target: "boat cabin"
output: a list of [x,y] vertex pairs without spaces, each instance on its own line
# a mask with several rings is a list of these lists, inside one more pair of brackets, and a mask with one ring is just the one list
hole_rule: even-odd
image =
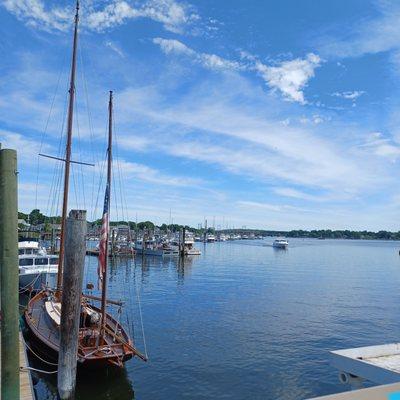
[[39,256],[33,257],[28,254],[26,254],[19,257],[19,266],[22,267],[38,266],[42,267],[49,266],[57,266],[59,261],[59,260],[58,256],[54,255]]

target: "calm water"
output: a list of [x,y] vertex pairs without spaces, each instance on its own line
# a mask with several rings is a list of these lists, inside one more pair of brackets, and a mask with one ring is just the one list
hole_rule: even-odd
[[[178,265],[177,261],[149,257],[143,264],[139,256],[136,261],[120,261],[112,265],[109,277],[109,298],[125,299],[130,320],[135,319],[135,335],[137,348],[144,349],[141,331],[136,291],[140,294],[148,353],[150,358],[148,364],[136,359],[128,361],[123,372],[105,371],[101,373],[81,375],[78,379],[78,399],[139,399],[143,400],[174,399],[300,399],[347,390],[338,381],[336,370],[329,365],[328,351],[334,349],[386,343],[397,340],[400,329],[400,244],[395,242],[310,240],[292,239],[288,251],[278,250],[264,245],[273,241],[243,241],[198,245],[204,254],[185,261],[185,265]],[[40,399],[54,399],[56,381],[54,377],[39,380],[36,387]],[[97,259],[88,258],[85,280],[96,282]]]

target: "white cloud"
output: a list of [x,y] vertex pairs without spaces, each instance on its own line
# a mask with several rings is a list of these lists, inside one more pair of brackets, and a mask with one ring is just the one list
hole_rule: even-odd
[[287,197],[298,199],[314,201],[319,201],[323,198],[320,196],[307,194],[302,191],[295,189],[287,187],[278,187],[273,189],[276,194]]
[[313,124],[317,125],[322,123],[326,121],[331,119],[328,117],[324,117],[318,114],[314,114],[313,116],[307,117],[304,116],[299,119],[299,121],[303,124]]
[[159,45],[162,51],[166,54],[174,54],[190,56],[196,62],[206,68],[212,70],[239,70],[245,68],[239,62],[228,60],[214,54],[203,53],[197,52],[187,46],[178,40],[172,39],[154,38],[152,43]]
[[[356,22],[354,25],[347,28],[341,29],[341,33],[334,36],[320,36],[317,42],[319,50],[324,56],[331,58],[358,57],[367,54],[373,54],[390,51],[394,52],[400,50],[400,3],[395,1],[378,0],[373,2],[376,8],[375,17],[363,18]],[[394,58],[392,61],[397,62]]]
[[332,96],[346,99],[351,100],[355,100],[364,94],[365,94],[365,91],[359,91],[355,90],[357,91],[352,91],[336,92],[332,94]]
[[130,178],[134,177],[135,179],[150,183],[161,185],[174,186],[194,186],[198,185],[203,182],[200,179],[190,178],[179,176],[174,176],[166,174],[156,169],[150,167],[146,165],[127,161],[122,159],[119,159],[114,162],[122,172],[125,178],[130,177]]
[[315,69],[321,65],[321,59],[317,54],[310,53],[303,59],[299,58],[281,63],[277,66],[268,66],[258,61],[257,61],[254,67],[272,89],[276,89],[283,93],[283,94],[287,100],[294,101],[305,104],[303,89],[307,86],[309,80],[315,75],[314,73]]
[[187,46],[178,40],[172,39],[154,38],[153,43],[159,45],[162,51],[167,54],[172,54],[183,55],[191,57],[193,61],[199,63],[204,67],[213,70],[229,70],[238,71],[243,70],[252,71],[256,71],[273,90],[279,90],[287,100],[298,102],[302,104],[306,103],[304,96],[303,89],[307,86],[308,82],[314,75],[315,69],[321,65],[321,61],[320,57],[312,53],[308,54],[304,59],[299,58],[281,63],[277,66],[269,66],[262,63],[256,57],[242,51],[241,54],[241,59],[245,59],[246,63],[226,59],[214,54],[197,52]]
[[[157,22],[161,23],[166,30],[177,33],[183,32],[186,28],[200,19],[199,15],[194,11],[192,7],[186,4],[182,4],[174,0],[148,0],[138,7],[134,6],[132,1],[128,0],[114,0],[102,8],[98,8],[103,2],[91,2],[83,7],[81,14],[82,25],[89,29],[97,31],[104,31],[124,23],[129,20],[140,18],[147,18]],[[38,29],[66,31],[72,25],[74,12],[72,7],[46,6],[44,0],[3,0],[2,4],[6,9],[28,25]]]
[[172,54],[170,53],[189,55],[196,55],[196,52],[191,49],[180,41],[174,39],[154,38],[152,43],[159,45],[162,51],[166,54]]
[[104,45],[112,50],[118,55],[122,58],[125,58],[125,54],[118,44],[110,40],[108,40],[104,42]]
[[262,209],[275,212],[282,212],[287,208],[283,205],[279,205],[266,203],[262,203],[251,201],[238,201],[237,204],[238,205],[242,207],[251,208],[255,208]]
[[373,132],[366,135],[362,143],[358,147],[370,153],[389,160],[394,162],[399,158],[400,154],[400,146],[394,143],[389,137],[385,137],[382,132]]
[[41,151],[44,152],[50,152],[52,148],[44,141],[41,145],[40,142],[17,133],[9,131],[0,130],[0,143],[2,144],[2,148],[7,148],[16,149],[18,152],[18,162],[30,165],[36,165],[38,159],[38,155]]
[[71,9],[67,8],[54,7],[49,9],[46,8],[42,0],[3,0],[2,5],[10,12],[14,14],[17,18],[26,22],[30,26],[40,29],[48,30],[52,29],[64,31],[69,28],[73,20],[73,13]]
[[400,147],[390,144],[380,144],[382,145],[378,145],[375,149],[375,154],[380,155],[378,156],[393,158],[398,158],[400,155]]

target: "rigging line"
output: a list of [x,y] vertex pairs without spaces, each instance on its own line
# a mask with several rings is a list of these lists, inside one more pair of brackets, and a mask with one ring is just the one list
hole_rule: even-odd
[[[101,160],[99,156],[95,157],[96,152],[94,150],[94,139],[92,117],[89,101],[86,74],[86,68],[83,55],[84,51],[84,42],[82,39],[78,45],[78,49],[80,58],[81,66],[81,72],[82,78],[85,97],[87,114],[88,118],[88,124],[90,136],[90,146],[93,165],[97,163]],[[90,203],[92,210],[93,208],[95,188],[96,171],[93,171],[92,178],[91,203]]]
[[58,214],[60,207],[60,200],[62,189],[62,178],[64,165],[61,163],[59,163],[59,171],[57,183],[56,190],[53,201],[54,211],[52,214],[57,218]]
[[[99,183],[97,193],[95,208],[93,211],[92,221],[93,219],[94,221],[95,215],[97,215],[97,211],[99,200],[101,186],[105,172],[105,168],[107,160],[107,150],[105,153],[105,157],[102,163],[101,159],[99,162]],[[106,127],[104,133],[104,138],[103,136],[104,141],[106,141],[108,136],[108,124],[107,122]]]
[[[21,334],[22,340],[22,342],[25,347],[29,349],[32,354],[36,356],[39,360],[49,365],[57,366],[59,364],[57,363],[53,363],[48,361],[44,359],[34,352],[30,346],[27,343],[22,335]],[[21,329],[23,328],[20,322],[20,325]]]
[[[76,122],[78,141],[78,157],[80,162],[82,162],[82,142],[80,134],[79,124],[79,120],[78,116],[79,116],[77,100],[77,96],[75,96],[75,100],[76,116],[75,120]],[[79,169],[80,175],[77,176],[78,186],[81,181],[82,189],[83,205],[83,209],[86,209],[85,192],[84,186],[83,171],[82,163],[79,164]]]
[[[47,132],[48,127],[51,116],[54,106],[60,83],[65,67],[65,54],[63,58],[63,60],[57,82],[55,91],[52,99],[50,108],[48,116],[46,122],[44,130],[41,136],[40,147],[39,154],[40,152],[41,154],[43,145],[44,137]],[[40,160],[39,156],[38,155],[37,164],[36,178],[35,199],[35,209],[37,209],[38,187],[39,182]]]
[[[50,211],[50,200],[55,198],[56,196],[56,188],[54,185],[56,184],[58,175],[59,163],[56,163],[54,167],[52,183],[50,189],[50,195],[48,199],[46,211]],[[64,108],[63,117],[59,138],[58,149],[58,153],[56,154],[60,154],[61,152],[62,145],[63,141],[63,135],[65,126],[67,103],[68,96],[66,92],[64,102]],[[53,191],[54,189],[54,193],[53,195]]]
[[143,319],[142,314],[140,297],[139,290],[137,290],[137,287],[136,282],[135,280],[137,299],[138,300],[139,312],[140,320],[142,333],[144,349],[145,351],[145,355],[147,359],[149,358],[148,355],[146,343],[144,328]]
[[[118,210],[119,206],[118,205],[118,201],[116,189],[116,185],[114,183],[112,190],[113,188],[114,196],[114,200],[116,215],[116,220],[119,221],[119,215]],[[114,182],[116,182],[115,177],[115,172],[113,167],[112,172],[112,178]]]
[[[125,216],[129,226],[129,219],[127,203],[126,198],[127,198],[126,193],[126,185],[122,185],[122,182],[127,182],[123,174],[122,169],[120,165],[119,158],[119,154],[118,135],[117,130],[115,130],[116,134],[115,135],[116,148],[117,160],[117,166],[119,174],[120,180],[120,186],[121,198],[122,208],[123,212],[125,207]],[[115,124],[115,117],[113,120]]]
[[[116,157],[117,170],[119,178],[118,182],[119,184],[119,189],[121,201],[122,219],[128,221],[124,218],[128,216],[124,214],[124,200],[122,192],[122,181],[120,164],[119,159],[118,144],[117,137],[117,133],[116,133],[115,133],[114,137]],[[115,122],[114,123],[114,131],[116,132],[115,128]],[[113,121],[115,121],[114,118],[113,117]]]
[[101,188],[103,181],[103,180],[105,173],[105,167],[107,159],[107,153],[105,153],[105,158],[101,164],[99,165],[100,169],[99,174],[99,183],[98,188],[96,201],[94,213],[93,219],[95,218],[94,216],[97,215],[97,211],[100,195]]
[[71,173],[73,181],[73,185],[75,196],[75,202],[77,209],[81,208],[79,207],[77,191],[76,179],[75,174],[76,176],[75,168],[73,164],[71,164]]
[[[119,138],[117,130],[115,128],[116,136],[115,134],[116,145],[116,149],[118,162],[117,165],[119,170],[120,176],[120,182],[127,182],[127,181],[124,174],[119,162],[119,157],[118,150],[119,152],[118,138]],[[126,187],[126,185],[122,185],[122,196],[123,198],[121,200],[123,209],[125,206],[125,214],[128,221],[128,226],[129,224],[129,216],[127,204]],[[115,125],[116,124],[115,119],[115,117],[113,120]]]
[[[105,172],[105,167],[107,159],[107,152],[105,152],[104,159],[101,163],[101,160],[98,165],[99,173],[99,181],[97,193],[96,202],[95,206],[92,210],[92,221],[96,221],[98,219],[95,219],[97,214],[98,205],[102,183]],[[92,265],[92,257],[90,257],[88,263],[88,270]],[[97,227],[97,224],[94,225]]]
[[31,367],[20,367],[20,371],[24,372],[33,371],[46,374],[55,374],[59,371],[58,370],[52,371],[47,371],[39,369],[38,369]]

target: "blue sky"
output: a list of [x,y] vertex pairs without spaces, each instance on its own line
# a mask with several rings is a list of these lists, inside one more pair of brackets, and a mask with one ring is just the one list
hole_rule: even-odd
[[[71,186],[70,207],[86,207],[90,217],[100,218],[106,138],[108,90],[114,90],[116,146],[114,172],[113,218],[149,219],[158,223],[172,221],[196,226],[206,218],[218,226],[253,227],[269,229],[380,229],[399,230],[400,210],[399,167],[400,145],[399,113],[400,85],[400,4],[394,1],[273,1],[251,0],[181,2],[177,0],[82,0],[77,82],[76,121],[74,131],[74,158],[95,163],[96,167],[74,167]],[[0,142],[19,151],[19,208],[26,211],[36,207],[47,213],[59,211],[60,166],[51,160],[38,159],[39,152],[61,156],[65,134],[64,121],[71,47],[73,11],[72,1],[2,0],[0,32],[1,38]]]

